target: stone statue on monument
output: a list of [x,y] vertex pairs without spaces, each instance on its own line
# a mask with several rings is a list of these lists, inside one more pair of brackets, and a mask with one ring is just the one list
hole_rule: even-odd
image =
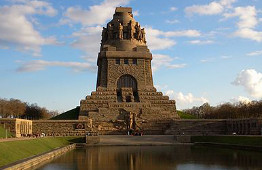
[[136,37],[138,40],[142,40],[142,34],[141,29],[139,24],[137,23],[135,27],[136,31]]
[[102,35],[102,43],[107,41],[108,37],[107,30],[104,26],[103,28]]
[[119,39],[123,39],[123,27],[121,23],[119,23],[119,31],[118,29],[119,33],[118,31],[118,37]]
[[132,39],[134,38],[134,29],[133,24],[131,19],[130,22],[128,24],[129,38]]
[[113,26],[110,24],[108,24],[107,32],[108,36],[109,39],[113,39]]
[[146,43],[145,36],[145,29],[143,29],[145,28],[141,29],[142,37],[142,42]]

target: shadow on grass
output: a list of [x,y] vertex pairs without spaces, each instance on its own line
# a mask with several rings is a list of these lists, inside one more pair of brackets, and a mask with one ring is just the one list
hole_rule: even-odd
[[76,138],[70,139],[68,141],[71,143],[85,143],[85,137],[80,137]]

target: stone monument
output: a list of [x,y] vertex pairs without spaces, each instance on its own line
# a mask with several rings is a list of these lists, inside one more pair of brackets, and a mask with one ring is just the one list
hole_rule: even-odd
[[96,91],[93,92],[80,102],[80,107],[79,120],[91,119],[92,123],[93,129],[108,134],[122,133],[126,131],[133,130],[143,131],[149,134],[159,134],[173,121],[180,118],[176,112],[175,100],[169,100],[169,96],[163,96],[162,92],[157,92],[153,84],[151,64],[152,56],[146,44],[145,31],[133,17],[132,8],[124,7],[117,7],[112,19],[102,31],[102,37],[100,51],[98,55],[97,63],[98,69]]

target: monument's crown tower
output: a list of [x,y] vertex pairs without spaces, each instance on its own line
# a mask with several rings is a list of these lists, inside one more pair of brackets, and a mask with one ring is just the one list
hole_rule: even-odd
[[106,28],[103,28],[102,36],[101,47],[97,62],[98,68],[97,87],[113,88],[117,88],[118,92],[123,87],[129,87],[133,88],[133,91],[149,89],[153,89],[152,73],[151,69],[151,65],[152,55],[149,51],[146,45],[145,34],[145,29],[140,27],[139,23],[134,20],[131,8],[117,7],[112,20],[108,23]]
[[175,101],[173,100],[169,100],[168,96],[163,96],[162,92],[157,92],[153,85],[152,72],[151,65],[152,55],[146,45],[145,33],[145,29],[141,27],[139,23],[133,19],[132,8],[122,7],[117,7],[113,18],[102,31],[102,38],[100,50],[97,61],[98,70],[96,91],[91,93],[91,96],[87,96],[86,99],[80,102],[80,112],[79,119],[88,119],[92,120],[94,128],[101,131],[118,131],[132,129],[142,129],[145,131],[154,128],[158,130],[164,127],[157,127],[153,122],[164,122],[171,121],[180,117],[176,114]]

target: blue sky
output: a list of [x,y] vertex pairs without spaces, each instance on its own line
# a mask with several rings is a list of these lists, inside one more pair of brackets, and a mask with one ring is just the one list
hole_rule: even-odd
[[0,74],[1,78],[0,93],[0,98],[17,98],[30,103],[36,103],[51,110],[66,111],[78,105],[80,100],[84,99],[86,95],[95,90],[96,82],[96,59],[100,44],[102,27],[111,20],[116,6],[125,6],[132,7],[135,18],[146,29],[146,39],[153,56],[153,73],[154,83],[158,90],[176,100],[178,109],[190,108],[208,102],[212,105],[216,105],[226,102],[246,102],[252,100],[261,100],[262,94],[262,2],[258,0],[201,0],[195,1],[167,0],[163,1],[155,0],[85,0],[71,1],[59,0],[55,1],[47,0],[38,1],[24,0],[0,0]]

